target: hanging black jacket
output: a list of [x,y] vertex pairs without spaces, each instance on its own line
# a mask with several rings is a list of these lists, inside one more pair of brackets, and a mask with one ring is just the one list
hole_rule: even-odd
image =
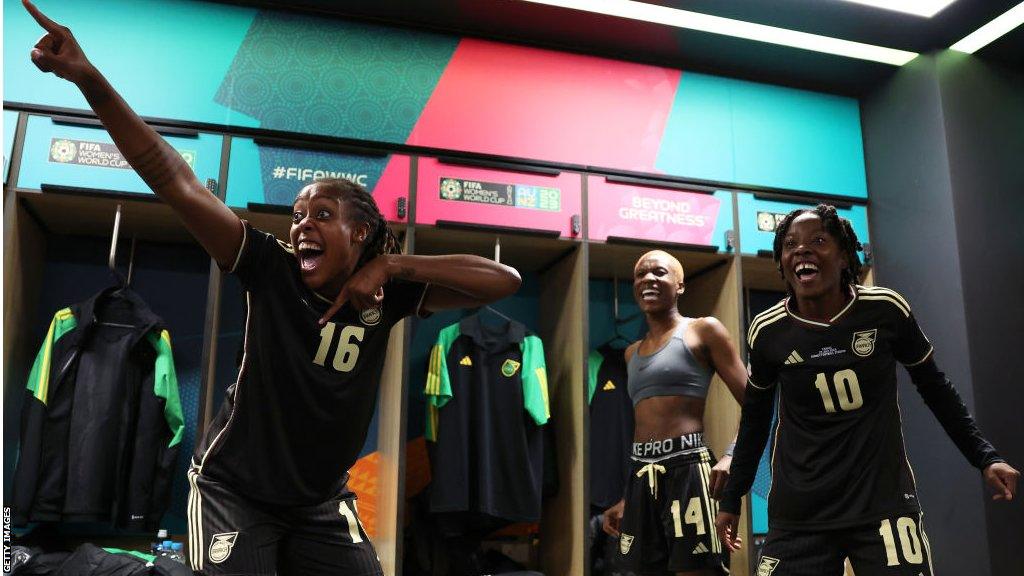
[[58,552],[44,553],[38,550],[31,550],[31,557],[23,564],[15,566],[12,572],[12,576],[191,576],[192,572],[185,565],[165,557],[157,557],[151,561],[147,561],[151,556],[143,554],[139,555],[121,550],[103,549],[89,543],[81,545],[72,552]]
[[29,376],[22,414],[20,451],[12,488],[12,519],[15,526],[42,521],[110,521],[114,526],[137,530],[155,530],[168,504],[175,460],[184,429],[169,336],[161,321],[133,291],[108,288],[89,300],[56,312]]

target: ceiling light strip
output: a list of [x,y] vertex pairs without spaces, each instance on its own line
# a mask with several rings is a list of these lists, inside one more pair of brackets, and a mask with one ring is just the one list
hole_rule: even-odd
[[1024,1],[1017,5],[951,46],[950,49],[972,54],[997,39],[1024,23]]
[[846,0],[846,1],[888,10],[895,11],[929,18],[941,11],[954,2],[956,0]]
[[900,66],[917,57],[917,53],[866,44],[747,22],[628,0],[524,0],[530,2],[643,21],[763,42]]

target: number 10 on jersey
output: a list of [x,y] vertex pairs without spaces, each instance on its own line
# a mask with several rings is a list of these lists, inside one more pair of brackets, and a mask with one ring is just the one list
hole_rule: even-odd
[[[365,328],[360,326],[344,325],[337,339],[338,343],[332,363],[332,367],[339,372],[350,372],[356,364],[360,350],[359,346],[365,335]],[[324,366],[336,329],[336,323],[329,322],[321,329],[319,346],[313,362],[320,366]]]
[[821,396],[826,412],[831,414],[837,412],[835,403],[833,401],[833,389],[841,411],[850,411],[863,407],[863,398],[856,373],[850,369],[837,371],[832,378],[832,384],[830,388],[828,379],[825,373],[818,373],[814,384]]

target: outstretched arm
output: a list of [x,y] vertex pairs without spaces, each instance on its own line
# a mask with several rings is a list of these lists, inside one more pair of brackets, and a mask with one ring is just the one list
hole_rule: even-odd
[[87,58],[69,28],[58,24],[42,13],[29,0],[22,0],[24,6],[46,33],[31,50],[31,60],[42,71],[52,73],[75,84],[80,90],[111,136],[120,152],[151,189],[176,212],[190,232],[210,255],[224,268],[229,267],[237,254],[242,240],[242,224],[238,217],[200,183],[182,157],[135,113]]
[[1020,473],[1004,461],[998,454],[993,446],[985,439],[962,399],[944,373],[939,370],[931,354],[922,363],[906,367],[913,382],[924,401],[956,446],[972,465],[982,470],[985,481],[994,492],[993,500],[1013,500]]
[[483,257],[472,255],[425,256],[393,254],[379,256],[365,265],[352,276],[342,289],[331,308],[322,316],[321,323],[325,322],[346,302],[351,300],[354,307],[363,309],[374,306],[379,302],[382,293],[380,288],[393,278],[430,284],[421,309],[429,312],[447,309],[479,306],[507,297],[517,291],[522,280],[516,270]]

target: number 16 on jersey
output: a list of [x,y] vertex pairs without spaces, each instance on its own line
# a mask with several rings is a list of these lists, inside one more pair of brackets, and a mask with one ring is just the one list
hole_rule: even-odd
[[[333,369],[339,372],[349,372],[355,367],[360,351],[359,345],[365,336],[365,328],[360,326],[345,325],[338,336],[338,343],[332,363]],[[324,366],[336,331],[336,323],[329,322],[321,329],[319,346],[313,361],[317,365]]]

